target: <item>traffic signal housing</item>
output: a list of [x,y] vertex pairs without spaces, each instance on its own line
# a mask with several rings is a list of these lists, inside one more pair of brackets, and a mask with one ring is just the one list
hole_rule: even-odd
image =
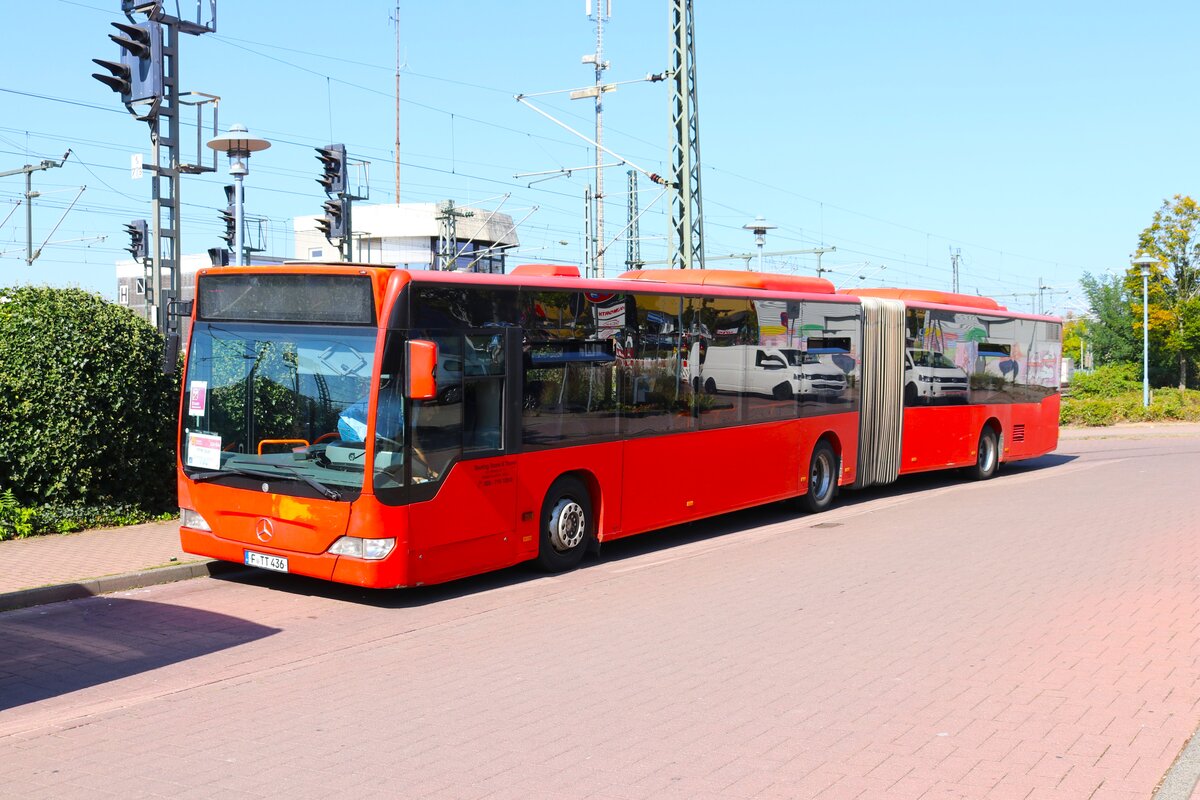
[[130,243],[127,249],[135,260],[143,261],[149,256],[148,239],[148,224],[146,220],[140,219],[130,222],[124,226],[130,238]]
[[327,200],[323,205],[326,214],[316,221],[316,226],[327,240],[345,239],[347,235],[346,226],[346,200],[340,199]]
[[314,148],[323,168],[323,173],[321,177],[316,179],[323,187],[327,195],[343,195],[347,189],[347,156],[345,146],[341,144],[332,144],[325,147]]
[[121,95],[122,102],[127,104],[159,100],[163,95],[164,74],[162,26],[156,22],[149,21],[134,25],[117,22],[111,23],[119,32],[108,36],[120,47],[120,62],[92,59],[97,64],[107,70],[109,74],[93,73],[93,77]]
[[227,244],[230,249],[236,248],[236,188],[232,185],[225,185],[224,189],[228,204],[224,210],[219,211],[219,215],[224,224],[225,229],[221,237]]

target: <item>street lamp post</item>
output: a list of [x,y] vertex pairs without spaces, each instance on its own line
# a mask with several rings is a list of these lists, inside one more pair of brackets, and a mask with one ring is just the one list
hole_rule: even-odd
[[209,140],[206,145],[215,151],[226,153],[230,161],[229,171],[235,182],[235,243],[234,266],[244,266],[245,244],[243,179],[248,173],[248,163],[251,153],[270,148],[270,142],[264,139],[251,137],[246,127],[236,122],[227,133]]
[[766,231],[777,228],[777,226],[766,221],[762,216],[758,216],[751,222],[743,226],[744,229],[751,230],[755,236],[755,240],[758,250],[758,267],[760,274],[763,270],[763,250],[765,243]]
[[1145,254],[1135,258],[1132,262],[1133,266],[1139,267],[1142,279],[1143,299],[1143,407],[1148,408],[1150,400],[1148,369],[1149,358],[1148,331],[1148,280],[1150,273],[1150,266],[1157,263],[1157,259],[1152,256]]

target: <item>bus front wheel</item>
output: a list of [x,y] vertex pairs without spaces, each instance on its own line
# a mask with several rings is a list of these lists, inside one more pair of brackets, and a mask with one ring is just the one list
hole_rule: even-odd
[[814,447],[808,472],[807,493],[802,496],[802,504],[810,513],[818,513],[827,509],[832,503],[836,492],[837,482],[837,458],[831,445],[826,441],[822,440]]
[[560,572],[575,568],[580,562],[589,543],[594,536],[594,526],[590,496],[582,483],[572,478],[561,478],[550,487],[543,505],[540,528],[538,564],[548,572]]

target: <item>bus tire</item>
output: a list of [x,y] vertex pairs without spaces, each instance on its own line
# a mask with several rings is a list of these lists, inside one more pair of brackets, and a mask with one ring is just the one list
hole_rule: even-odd
[[820,440],[813,449],[808,473],[807,492],[801,498],[802,506],[811,513],[819,513],[830,507],[836,494],[837,482],[837,457],[831,445],[826,440]]
[[975,465],[968,468],[968,473],[972,480],[987,480],[995,474],[999,465],[999,451],[998,438],[994,428],[990,425],[984,425],[980,435],[977,450],[977,457]]
[[594,535],[594,524],[590,497],[584,485],[574,478],[564,477],[557,480],[550,488],[543,504],[540,520],[538,566],[549,572],[563,572],[577,567]]

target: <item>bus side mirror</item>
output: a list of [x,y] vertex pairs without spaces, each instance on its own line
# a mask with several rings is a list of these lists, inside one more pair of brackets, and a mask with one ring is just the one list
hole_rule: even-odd
[[437,344],[427,340],[408,340],[407,345],[407,380],[406,393],[408,398],[416,400],[427,400],[436,398],[436,380]]

